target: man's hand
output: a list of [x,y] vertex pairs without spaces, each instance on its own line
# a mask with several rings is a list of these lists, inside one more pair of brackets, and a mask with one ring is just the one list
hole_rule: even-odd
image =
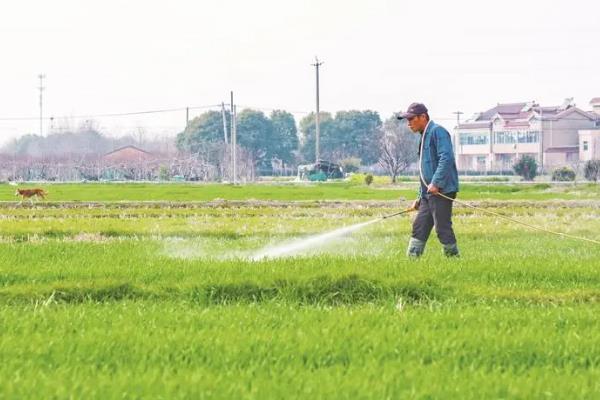
[[428,193],[435,195],[439,194],[439,188],[433,184],[429,184],[427,188]]
[[412,210],[418,210],[420,205],[420,199],[416,199],[412,204],[410,208]]

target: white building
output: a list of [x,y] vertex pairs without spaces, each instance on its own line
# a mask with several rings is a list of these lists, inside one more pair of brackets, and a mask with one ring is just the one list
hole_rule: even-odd
[[500,104],[484,112],[477,114],[470,120],[455,127],[455,149],[458,169],[462,171],[497,171],[510,170],[517,159],[524,155],[532,156],[537,160],[542,169],[549,170],[578,161],[580,156],[580,130],[594,129],[599,116],[594,113],[584,111],[574,105],[571,99],[567,99],[561,106],[541,106],[534,102]]
[[598,119],[596,122],[596,129],[587,129],[579,131],[579,159],[582,161],[587,161],[595,159],[600,159],[600,96],[591,100],[590,104],[592,107],[592,113],[596,114]]

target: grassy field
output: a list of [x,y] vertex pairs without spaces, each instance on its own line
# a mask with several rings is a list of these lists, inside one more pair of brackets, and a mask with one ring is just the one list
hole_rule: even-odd
[[[304,187],[259,185],[247,187],[178,185],[148,186],[146,192],[161,203],[140,203],[142,191],[138,185],[79,185],[52,185],[49,190],[61,198],[34,206],[5,203],[0,207],[0,398],[403,398],[599,398],[600,387],[600,246],[534,232],[468,208],[456,207],[455,225],[462,253],[460,260],[445,260],[434,235],[422,260],[410,261],[403,256],[410,231],[410,216],[382,221],[356,233],[289,258],[253,261],[249,257],[261,248],[368,220],[397,210],[404,203],[396,201],[404,189],[370,188],[336,184]],[[600,240],[600,202],[587,196],[595,187],[528,187],[514,191],[489,191],[485,185],[465,187],[465,197],[486,193],[477,203],[525,222]],[[198,190],[204,193],[198,201],[253,198],[280,202],[188,203]],[[573,199],[561,201],[535,201],[554,193]],[[8,201],[11,187],[0,186],[0,198]],[[505,201],[509,193],[520,193],[513,201]],[[342,202],[315,202],[310,200],[347,200]],[[394,194],[380,199],[377,193]]]
[[[254,199],[259,200],[300,201],[323,200],[394,200],[400,198],[415,198],[418,186],[417,182],[402,182],[396,185],[385,184],[368,186],[351,182],[337,183],[283,184],[254,184],[245,186],[224,184],[113,184],[92,183],[84,184],[23,184],[19,186],[23,188],[42,187],[50,193],[48,202],[73,201],[100,201],[104,202],[123,201],[211,201],[218,199],[229,200],[243,200]],[[467,200],[558,200],[597,199],[600,194],[600,185],[587,183],[578,184],[552,185],[545,183],[528,184],[502,183],[491,184],[479,183],[466,183],[461,185],[460,198]],[[0,201],[18,201],[15,192],[16,187],[8,184],[0,184]]]

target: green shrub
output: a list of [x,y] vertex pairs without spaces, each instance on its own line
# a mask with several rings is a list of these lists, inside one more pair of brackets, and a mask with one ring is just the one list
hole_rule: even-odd
[[552,181],[574,181],[576,176],[575,171],[568,167],[563,167],[557,169],[553,171],[552,177]]
[[584,169],[584,175],[587,180],[595,182],[599,180],[600,178],[600,160],[590,160],[586,162]]
[[521,176],[524,180],[528,181],[532,181],[537,175],[537,162],[533,157],[529,156],[522,156],[513,167],[514,170],[517,175]]
[[364,179],[366,185],[368,185],[372,184],[373,180],[374,179],[372,174],[367,174]]
[[[357,185],[361,185],[365,184],[365,178],[367,174],[361,173],[350,173],[348,179],[349,183]],[[373,175],[373,179],[372,184],[383,185],[389,185],[391,181],[389,176],[381,176]]]

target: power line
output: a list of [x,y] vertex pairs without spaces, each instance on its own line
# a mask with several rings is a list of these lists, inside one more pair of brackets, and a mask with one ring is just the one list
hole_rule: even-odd
[[[42,117],[42,120],[55,120],[63,118],[66,119],[88,119],[108,117],[116,117],[153,114],[166,113],[190,110],[197,110],[215,108],[221,108],[221,104],[211,104],[213,105],[208,105],[189,107],[185,107],[162,109],[140,111],[117,113],[91,114],[54,116],[46,117]],[[286,110],[283,108],[274,108],[258,106],[244,105],[239,105],[240,107],[254,110],[265,111],[270,111],[281,110],[286,111],[292,114],[309,114],[313,111],[295,110]],[[38,120],[41,118],[39,117],[0,117],[0,121],[29,121]],[[450,117],[432,116],[432,119],[438,121],[456,121],[456,117]],[[582,121],[578,118],[561,118],[562,121]],[[600,116],[597,117],[600,121]]]
[[[116,117],[138,115],[183,111],[187,109],[192,110],[215,108],[220,106],[220,104],[213,104],[215,105],[210,105],[190,107],[185,107],[165,109],[151,110],[130,112],[118,113],[95,114],[79,115],[72,115],[56,116],[41,118],[44,120],[48,120],[52,118],[72,118],[81,119],[85,118],[87,119],[105,117]],[[20,121],[37,120],[39,117],[0,117],[0,121]]]

